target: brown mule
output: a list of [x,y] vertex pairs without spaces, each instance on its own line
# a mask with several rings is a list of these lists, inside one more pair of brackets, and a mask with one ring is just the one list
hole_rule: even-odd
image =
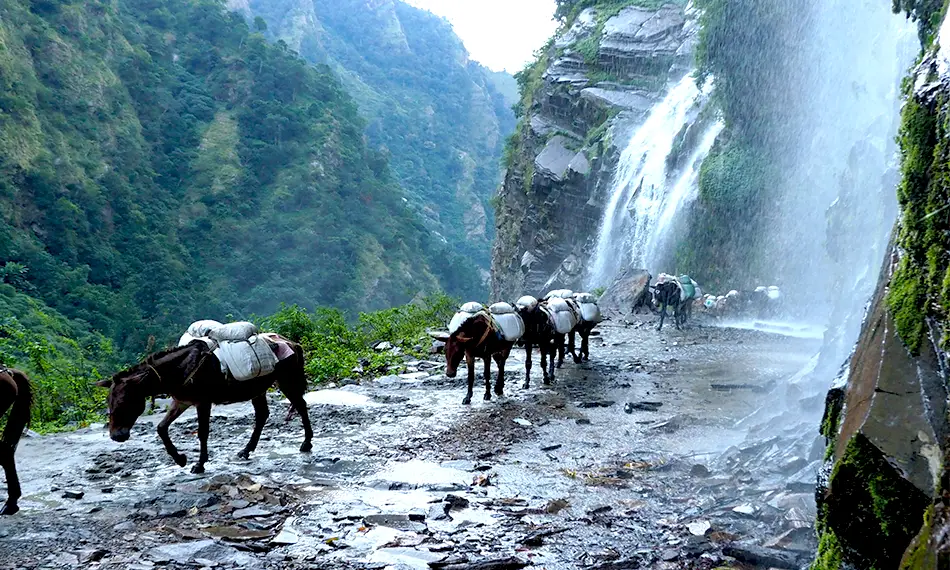
[[491,400],[491,362],[493,358],[498,368],[498,375],[494,388],[495,395],[502,396],[504,392],[504,374],[505,363],[515,343],[503,339],[487,313],[483,312],[469,319],[456,331],[451,334],[445,333],[430,333],[433,337],[446,343],[445,350],[447,364],[445,375],[450,378],[455,378],[463,357],[467,360],[468,371],[467,392],[462,404],[470,405],[473,394],[475,378],[475,360],[480,357],[484,362],[485,395],[484,400]]
[[301,417],[306,437],[299,451],[308,453],[312,448],[312,430],[304,397],[307,387],[302,348],[297,343],[280,338],[292,346],[295,356],[279,361],[273,373],[254,379],[237,382],[221,372],[220,362],[208,345],[199,340],[151,356],[141,363],[119,373],[98,385],[109,388],[109,435],[114,441],[123,442],[129,439],[132,426],[145,409],[147,397],[157,394],[169,394],[174,402],[156,429],[167,452],[178,465],[183,467],[187,462],[187,458],[176,449],[168,434],[168,427],[191,406],[197,407],[200,454],[198,461],[192,468],[192,473],[203,473],[208,457],[207,443],[212,405],[251,401],[255,411],[255,426],[249,442],[238,455],[245,459],[256,449],[261,433],[269,415],[266,393],[275,383]]
[[30,420],[32,400],[32,387],[28,378],[24,373],[13,369],[0,368],[0,418],[10,409],[5,429],[0,437],[0,464],[4,471],[8,489],[8,497],[6,502],[0,510],[0,515],[14,515],[19,509],[17,502],[22,494],[16,469],[14,457],[17,445]]

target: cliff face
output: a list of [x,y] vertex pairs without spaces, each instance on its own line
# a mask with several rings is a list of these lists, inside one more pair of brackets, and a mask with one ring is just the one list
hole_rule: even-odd
[[641,2],[632,1],[623,3],[603,2],[568,16],[560,32],[542,51],[539,60],[517,76],[522,90],[518,128],[507,149],[505,179],[496,204],[496,239],[492,256],[492,298],[512,298],[525,293],[537,294],[555,286],[582,289],[617,161],[633,129],[642,124],[653,105],[661,98],[670,82],[689,72],[696,31],[682,4],[673,1],[657,9],[640,7]]
[[[822,430],[829,443],[826,464],[818,491],[820,548],[815,568],[946,568],[950,547],[946,538],[950,523],[950,478],[945,466],[950,430],[948,415],[947,333],[950,314],[950,189],[950,134],[947,130],[950,88],[947,52],[935,46],[926,52],[906,84],[900,136],[902,180],[898,188],[901,214],[861,336],[849,364],[828,396]],[[939,37],[950,46],[950,29],[945,23]]]
[[488,200],[501,182],[500,160],[505,138],[515,128],[508,83],[511,76],[501,77],[472,61],[447,22],[431,14],[395,0],[231,0],[232,8],[243,11],[251,19],[259,16],[267,23],[267,35],[284,42],[311,62],[332,66],[359,105],[361,114],[368,120],[367,134],[370,144],[388,156],[395,175],[407,193],[410,207],[419,214],[428,228],[481,273],[481,279],[472,272],[470,294],[483,294],[482,279],[486,279],[494,227]]

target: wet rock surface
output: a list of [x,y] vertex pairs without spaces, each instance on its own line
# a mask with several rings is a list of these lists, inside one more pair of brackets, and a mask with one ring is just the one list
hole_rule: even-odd
[[[425,377],[375,381],[310,394],[310,413],[316,434],[310,455],[296,452],[302,435],[298,420],[282,423],[286,406],[277,394],[258,451],[248,460],[235,459],[253,427],[250,405],[221,406],[213,411],[207,475],[194,475],[170,462],[154,432],[157,416],[142,418],[125,445],[112,442],[100,425],[73,433],[23,440],[18,456],[25,491],[20,514],[0,520],[0,568],[468,568],[710,568],[732,564],[787,567],[814,547],[810,526],[814,516],[813,491],[787,489],[787,478],[811,465],[808,457],[795,458],[781,436],[751,441],[734,425],[763,405],[761,395],[748,391],[717,392],[710,385],[733,380],[773,386],[798,370],[816,348],[814,341],[739,330],[700,327],[658,334],[647,326],[605,324],[591,345],[592,362],[563,365],[553,385],[523,389],[523,351],[517,348],[507,368],[506,396],[462,407],[462,381],[447,379],[436,370]],[[187,455],[197,456],[196,422],[190,414],[172,426],[172,437]],[[66,490],[83,492],[80,498],[62,498]]]

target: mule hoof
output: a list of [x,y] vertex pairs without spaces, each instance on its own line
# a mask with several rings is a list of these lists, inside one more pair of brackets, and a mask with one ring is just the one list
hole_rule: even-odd
[[183,454],[178,454],[174,456],[172,456],[172,457],[175,463],[180,467],[184,467],[187,463],[187,457]]
[[304,453],[309,452],[312,450],[312,443],[309,441],[305,441],[307,442],[302,443],[300,447],[299,451]]
[[13,515],[19,511],[19,506],[15,503],[11,503],[7,502],[0,510],[0,516],[6,516]]
[[462,404],[465,405],[470,405],[471,403],[471,397],[467,397],[463,399]]
[[497,388],[494,391],[495,395],[501,397],[505,396],[504,395],[504,393],[503,389]]
[[191,470],[192,475],[193,474],[201,474],[205,473],[205,470],[203,465],[199,463],[193,466]]
[[528,389],[530,388],[530,384],[527,382],[526,381],[523,385],[523,389]]
[[491,394],[490,392],[486,392],[482,400],[489,401],[491,400]]
[[238,451],[237,457],[240,459],[247,460],[249,459],[250,451],[246,449],[243,450],[239,452]]
[[573,359],[575,364],[581,364],[583,361],[583,359],[579,357],[576,357]]

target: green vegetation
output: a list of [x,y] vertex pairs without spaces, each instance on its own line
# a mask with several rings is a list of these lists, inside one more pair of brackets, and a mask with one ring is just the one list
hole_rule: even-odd
[[[484,292],[477,266],[489,268],[494,225],[490,212],[482,231],[474,233],[460,221],[474,208],[487,208],[487,201],[502,178],[500,161],[506,136],[513,130],[515,121],[511,110],[514,82],[510,76],[502,77],[469,60],[463,46],[447,21],[401,2],[377,6],[362,0],[316,0],[311,3],[315,20],[300,18],[296,0],[262,0],[250,3],[253,13],[267,21],[269,36],[284,39],[309,62],[329,65],[338,73],[368,122],[366,132],[369,144],[389,159],[395,178],[406,192],[410,208],[418,212],[426,227],[439,232],[448,242],[448,250],[465,263],[455,263],[455,271],[465,274],[466,290],[453,290],[453,294],[482,297]],[[475,164],[471,176],[466,176],[470,164]]]
[[402,304],[419,292],[443,289],[458,295],[482,288],[469,263],[425,227],[419,216],[408,209],[383,153],[365,147],[366,122],[329,67],[308,65],[280,42],[272,46],[219,0],[47,0],[28,3],[0,0],[0,259],[6,261],[1,278],[19,292],[112,340],[124,359],[143,351],[152,335],[163,341],[189,321],[208,314],[268,314],[284,302],[308,307],[333,306],[352,312]]
[[818,494],[819,508],[817,527],[820,537],[819,556],[813,568],[820,570],[840,568],[843,563],[862,568],[893,568],[898,566],[903,552],[920,528],[922,517],[930,502],[929,498],[894,470],[881,453],[859,432],[852,437],[832,472],[825,492]]
[[887,299],[901,337],[913,354],[917,354],[925,337],[927,317],[946,323],[950,314],[950,212],[947,206],[950,201],[950,122],[945,101],[921,102],[913,96],[911,83],[905,84],[905,102],[899,136],[902,177],[898,190],[898,198],[902,212],[897,243],[903,249],[903,256],[891,280]]
[[391,350],[383,351],[374,350],[372,345],[381,342],[389,342],[402,353],[426,359],[431,341],[426,334],[427,330],[444,328],[456,310],[457,302],[443,295],[434,295],[406,305],[370,313],[361,313],[356,324],[348,325],[342,312],[334,309],[318,309],[312,313],[295,306],[285,307],[270,317],[260,320],[260,328],[277,332],[302,344],[307,358],[306,370],[309,376],[320,381],[337,381],[380,372],[384,370],[398,372],[403,359]]
[[930,542],[932,533],[935,514],[935,509],[934,505],[930,505],[924,514],[923,523],[919,532],[905,552],[900,565],[900,570],[929,570],[938,568],[939,566],[936,559],[936,555],[930,547]]
[[936,31],[946,11],[946,0],[892,0],[892,6],[894,13],[904,12],[907,17],[918,23],[919,35],[922,44],[925,48],[932,43]]

